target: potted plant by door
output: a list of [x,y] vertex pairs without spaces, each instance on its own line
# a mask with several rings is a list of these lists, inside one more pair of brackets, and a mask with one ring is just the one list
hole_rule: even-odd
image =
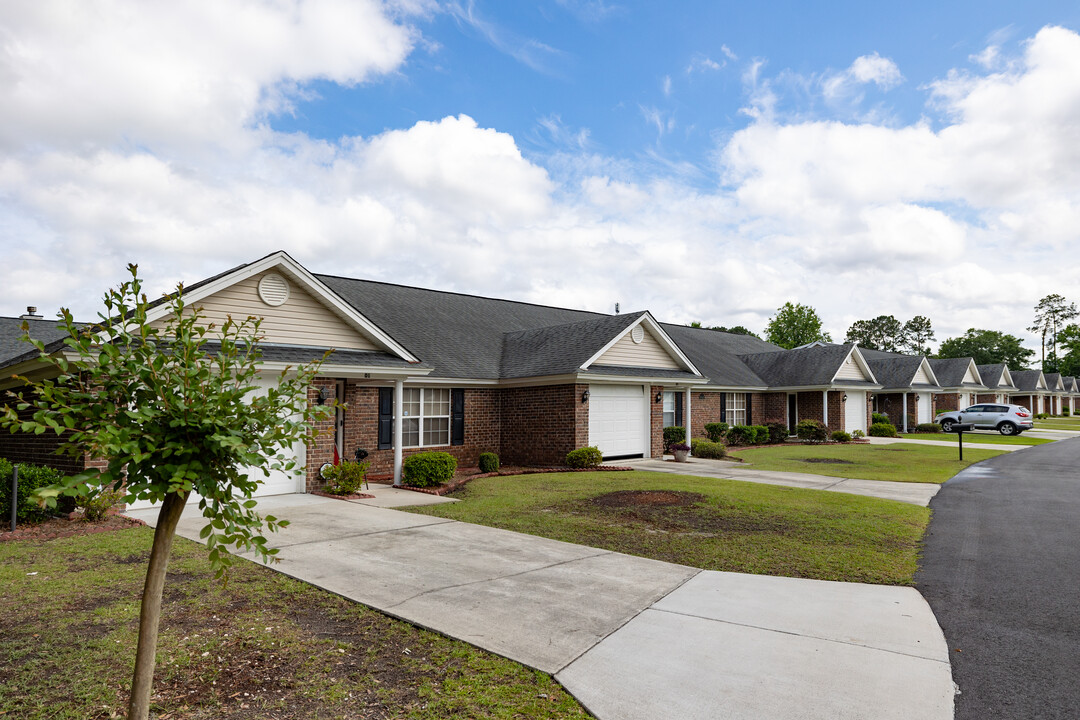
[[676,462],[686,462],[691,448],[687,445],[683,443],[676,443],[671,445],[669,449],[673,454]]

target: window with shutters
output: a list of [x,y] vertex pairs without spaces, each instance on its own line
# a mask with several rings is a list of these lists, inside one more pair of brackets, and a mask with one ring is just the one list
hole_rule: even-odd
[[727,393],[725,401],[726,403],[726,422],[731,426],[747,424],[746,409],[746,393]]
[[451,390],[447,388],[405,388],[403,394],[402,447],[426,447],[450,445],[451,407]]

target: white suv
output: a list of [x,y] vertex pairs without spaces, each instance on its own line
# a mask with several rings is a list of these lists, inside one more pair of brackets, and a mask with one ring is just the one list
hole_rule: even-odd
[[1033,428],[1033,414],[1026,408],[1018,405],[988,404],[972,405],[961,411],[946,412],[936,417],[935,422],[939,423],[945,432],[951,432],[954,424],[961,423],[970,423],[977,429],[998,431],[1003,435],[1016,435]]

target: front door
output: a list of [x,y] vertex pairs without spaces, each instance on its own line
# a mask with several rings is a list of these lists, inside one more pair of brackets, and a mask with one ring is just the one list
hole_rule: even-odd
[[797,394],[793,393],[788,393],[788,422],[789,434],[792,435],[796,434],[796,429],[798,422],[798,411]]

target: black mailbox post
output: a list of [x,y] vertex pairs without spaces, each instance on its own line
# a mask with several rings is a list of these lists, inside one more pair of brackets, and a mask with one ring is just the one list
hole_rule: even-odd
[[952,426],[951,431],[957,433],[958,435],[959,460],[963,461],[963,433],[971,431],[974,429],[974,425],[970,423],[954,423]]

